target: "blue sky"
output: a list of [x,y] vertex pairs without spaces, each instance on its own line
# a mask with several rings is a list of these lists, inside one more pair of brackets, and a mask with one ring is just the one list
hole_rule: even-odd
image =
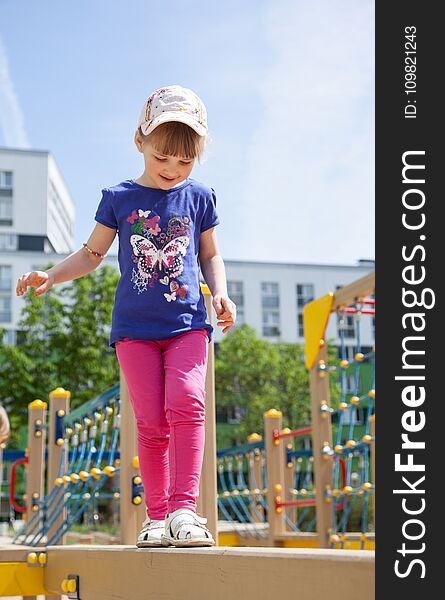
[[217,206],[221,224],[216,228],[223,258],[288,262],[355,264],[358,258],[374,258],[374,2],[369,0],[252,0],[219,2],[165,0],[161,2],[96,0],[56,3],[52,0],[2,0],[0,27],[0,145],[52,151],[76,206],[75,246],[80,247],[95,226],[94,216],[103,188],[142,174],[144,161],[132,142],[142,103],[155,88],[176,83],[195,90],[206,104],[211,138],[204,164],[195,166],[191,176],[212,186],[217,194]]

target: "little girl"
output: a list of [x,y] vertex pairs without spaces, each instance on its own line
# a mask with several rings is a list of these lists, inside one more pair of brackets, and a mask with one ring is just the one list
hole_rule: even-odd
[[210,532],[205,526],[206,519],[195,514],[203,456],[205,413],[205,383],[209,343],[212,339],[213,329],[208,319],[199,280],[200,267],[212,294],[214,307],[223,333],[229,331],[236,321],[236,306],[228,297],[224,263],[218,249],[215,227],[219,223],[214,189],[189,177],[196,158],[200,160],[204,150],[208,128],[205,105],[192,90],[176,85],[156,89],[143,105],[134,138],[137,149],[143,154],[146,169],[138,179],[128,179],[104,190],[95,217],[97,223],[87,243],[79,250],[46,272],[35,271],[24,274],[17,282],[17,296],[25,293],[27,286],[36,287],[35,295],[41,295],[55,284],[79,278],[97,268],[111,246],[117,232],[119,236],[119,264],[121,275],[116,290],[109,343],[114,347],[127,384],[137,424],[139,461],[145,493],[147,516],[137,540],[137,547],[170,546],[208,546],[216,544]]

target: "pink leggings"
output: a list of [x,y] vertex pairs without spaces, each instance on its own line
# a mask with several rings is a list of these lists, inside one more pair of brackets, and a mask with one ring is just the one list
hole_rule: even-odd
[[205,329],[188,331],[168,339],[151,341],[123,339],[116,342],[116,354],[127,384],[138,430],[138,454],[148,516],[152,519],[164,519],[166,515],[180,508],[189,508],[196,512],[196,499],[198,495],[205,437],[205,384],[208,354],[208,335]]

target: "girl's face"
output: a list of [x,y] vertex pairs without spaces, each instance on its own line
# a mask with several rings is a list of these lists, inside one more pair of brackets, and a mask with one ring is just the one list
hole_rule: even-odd
[[136,134],[135,141],[139,151],[144,154],[145,170],[148,186],[166,190],[171,188],[186,179],[190,174],[194,165],[195,159],[163,155],[156,150],[149,141],[142,143],[140,136]]

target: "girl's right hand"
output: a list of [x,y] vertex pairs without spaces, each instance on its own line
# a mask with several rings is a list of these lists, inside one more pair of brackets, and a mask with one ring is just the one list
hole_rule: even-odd
[[20,296],[25,293],[28,286],[32,287],[36,287],[35,295],[40,295],[48,291],[54,284],[54,278],[50,273],[41,271],[34,271],[23,274],[18,280],[16,291],[16,295]]

